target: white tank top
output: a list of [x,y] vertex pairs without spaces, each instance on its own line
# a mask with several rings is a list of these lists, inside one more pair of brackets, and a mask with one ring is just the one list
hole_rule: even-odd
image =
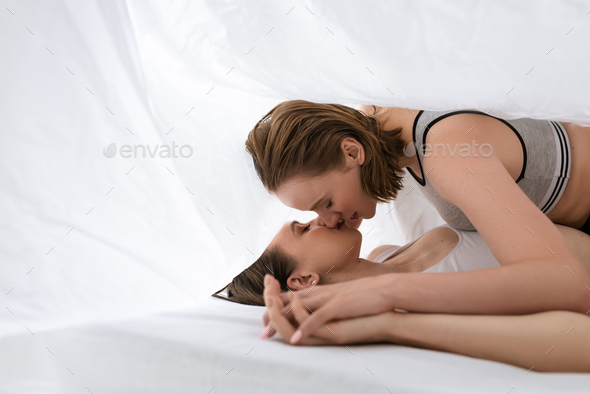
[[[456,245],[450,253],[439,262],[422,272],[457,272],[496,267],[501,266],[496,259],[479,233],[475,231],[461,231],[446,224],[438,227],[446,227],[452,229],[457,235],[459,239]],[[419,238],[403,246],[391,248],[382,253],[374,259],[374,262],[380,263],[389,258],[402,252],[418,240]]]

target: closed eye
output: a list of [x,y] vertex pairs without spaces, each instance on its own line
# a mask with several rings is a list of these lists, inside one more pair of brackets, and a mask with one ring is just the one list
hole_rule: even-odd
[[310,225],[309,225],[307,226],[303,229],[303,232],[306,232],[308,229],[309,231]]

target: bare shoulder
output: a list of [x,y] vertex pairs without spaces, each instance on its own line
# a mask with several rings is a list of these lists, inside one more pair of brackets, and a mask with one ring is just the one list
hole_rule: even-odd
[[[448,244],[454,246],[459,242],[459,238],[455,231],[447,227],[441,226],[430,230],[416,240],[416,244],[421,244],[421,248],[429,249],[433,250],[444,244]],[[374,261],[374,259],[387,250],[399,246],[395,245],[382,245],[373,249],[373,251],[368,255],[367,260]]]
[[475,139],[482,140],[497,139],[493,137],[498,137],[498,131],[504,131],[512,133],[510,129],[500,120],[484,114],[460,113],[445,118],[438,121],[429,129],[431,132],[427,134],[427,140],[435,140],[439,139],[455,141],[459,141]]
[[459,243],[459,237],[453,229],[445,226],[439,226],[428,231],[416,241],[417,247],[425,252],[430,252],[434,253],[441,248],[447,250],[447,254]]
[[362,104],[361,106],[360,104],[359,110],[367,115],[375,115],[379,117],[383,117],[385,120],[389,119],[389,118],[394,107],[381,107],[374,105],[366,105]]
[[365,114],[368,115],[372,115],[382,107],[380,107],[372,105],[367,105],[361,104],[359,110]]
[[396,245],[382,245],[373,249],[373,251],[368,255],[367,260],[374,261],[374,259],[387,250],[398,246]]
[[[523,171],[524,161],[523,148],[518,136],[510,127],[501,120],[484,114],[463,113],[450,116],[437,122],[430,128],[430,132],[426,136],[426,142],[432,153],[425,157],[423,165],[430,168],[436,163],[441,168],[454,162],[457,168],[474,168],[468,163],[485,164],[487,168],[491,162],[496,160],[510,176],[513,181],[517,180]],[[438,174],[432,172],[431,179],[443,174],[441,170]],[[450,187],[454,187],[454,183],[445,183]],[[447,153],[448,160],[443,159]],[[473,163],[473,158],[479,158]],[[499,166],[497,170],[503,170]]]
[[[481,113],[461,113],[452,115],[438,121],[428,129],[431,131],[426,136],[426,142],[431,144],[436,143],[450,143],[454,142],[458,144],[464,143],[471,144],[472,147],[477,147],[483,144],[488,144],[487,152],[501,160],[503,164],[514,165],[520,170],[522,166],[522,146],[518,136],[503,120]],[[477,151],[472,153],[477,156]]]
[[393,130],[395,126],[391,123],[394,121],[393,116],[393,111],[394,107],[381,107],[373,105],[361,105],[359,110],[367,116],[375,116],[383,129],[386,130]]
[[439,226],[428,231],[422,238],[427,239],[430,241],[436,239],[440,241],[451,241],[458,242],[459,238],[455,231],[450,228],[442,226]]

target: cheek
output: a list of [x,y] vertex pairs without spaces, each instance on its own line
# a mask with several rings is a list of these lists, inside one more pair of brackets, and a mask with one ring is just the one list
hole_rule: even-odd
[[360,179],[356,182],[356,186],[354,194],[356,200],[359,205],[366,205],[369,198],[369,197],[364,191],[361,184]]
[[366,209],[366,204],[360,196],[350,195],[345,198],[343,207],[342,212],[348,214],[352,214],[356,211],[362,211]]

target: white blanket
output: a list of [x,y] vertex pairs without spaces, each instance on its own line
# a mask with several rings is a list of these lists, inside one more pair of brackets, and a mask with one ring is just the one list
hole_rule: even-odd
[[[371,104],[425,109],[476,108],[497,116],[550,118],[590,124],[589,34],[590,2],[412,2],[273,2],[141,1],[55,0],[50,2],[4,1],[0,25],[0,133],[0,289],[4,304],[0,313],[1,363],[4,369],[0,389],[21,392],[67,392],[79,369],[95,375],[88,387],[162,387],[167,376],[158,357],[182,370],[186,377],[204,376],[202,388],[217,384],[222,369],[195,371],[200,362],[188,361],[201,345],[196,338],[214,337],[222,344],[208,354],[221,360],[248,360],[231,372],[253,379],[241,389],[255,391],[257,382],[271,382],[274,376],[263,374],[269,367],[294,387],[313,391],[325,378],[337,387],[400,387],[409,392],[431,392],[434,386],[453,392],[480,390],[483,386],[504,390],[529,384],[519,369],[491,364],[498,376],[478,372],[482,362],[433,352],[393,347],[362,347],[358,354],[371,354],[372,364],[348,360],[348,349],[294,349],[271,341],[259,348],[273,347],[290,358],[257,356],[260,364],[222,350],[232,342],[241,351],[254,345],[262,328],[258,310],[239,324],[229,317],[183,328],[184,314],[140,317],[163,311],[194,307],[252,263],[287,219],[307,220],[314,215],[288,209],[263,189],[243,144],[253,125],[276,104],[289,98],[349,105]],[[403,244],[444,222],[408,178],[397,202],[379,205],[375,218],[363,221],[361,258],[379,244]],[[35,347],[39,338],[56,338],[58,353],[72,355],[57,365],[42,360]],[[582,379],[569,376],[538,378],[535,388],[575,385]],[[191,329],[176,342],[167,333],[176,330]],[[183,378],[177,383],[189,391],[198,386]],[[396,365],[379,363],[379,357],[397,357]],[[96,357],[84,358],[84,346],[95,351]],[[176,145],[176,158],[165,154]],[[107,322],[133,318],[124,324]]]
[[134,394],[187,393],[283,393],[287,394],[314,393],[365,393],[369,394],[408,393],[512,393],[586,393],[590,383],[590,374],[541,373],[500,363],[441,352],[389,344],[308,347],[286,345],[277,333],[272,339],[260,339],[263,308],[238,304],[212,298],[193,308],[168,312],[135,319],[32,334],[28,333],[0,340],[0,393],[23,393],[28,392],[73,394],[82,392]]

